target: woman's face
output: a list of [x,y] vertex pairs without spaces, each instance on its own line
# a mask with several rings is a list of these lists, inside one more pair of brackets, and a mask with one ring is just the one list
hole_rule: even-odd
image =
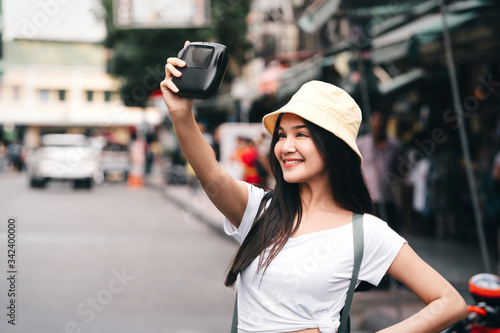
[[278,132],[278,140],[274,148],[274,153],[280,164],[283,174],[284,180],[289,183],[310,183],[317,180],[324,181],[328,176],[327,168],[323,159],[316,147],[303,118],[293,114],[288,113],[284,113],[281,119]]

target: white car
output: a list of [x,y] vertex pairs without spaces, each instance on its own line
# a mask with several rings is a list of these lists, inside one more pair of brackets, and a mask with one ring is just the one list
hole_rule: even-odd
[[79,134],[47,134],[42,137],[41,146],[29,157],[27,169],[30,180],[30,187],[44,187],[47,182],[51,180],[64,180],[73,181],[75,188],[83,185],[90,190],[94,181],[102,179],[102,173],[100,165],[100,147],[93,145],[91,141],[86,136]]

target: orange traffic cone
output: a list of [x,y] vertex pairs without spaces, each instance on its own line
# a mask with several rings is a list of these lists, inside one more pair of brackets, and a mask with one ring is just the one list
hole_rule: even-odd
[[143,187],[144,185],[144,180],[142,175],[140,174],[138,174],[130,173],[127,180],[127,187],[133,189],[138,189]]

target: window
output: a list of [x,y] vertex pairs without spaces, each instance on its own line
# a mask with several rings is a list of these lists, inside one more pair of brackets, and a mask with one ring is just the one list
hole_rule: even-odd
[[59,97],[59,101],[65,101],[66,99],[66,90],[60,90],[58,91]]
[[112,93],[111,91],[104,91],[104,100],[105,102],[109,102],[111,101],[111,97]]
[[43,102],[48,102],[49,100],[49,90],[45,89],[41,89],[43,90],[40,90],[40,101]]
[[94,93],[93,91],[86,91],[86,100],[89,102],[93,101],[94,95],[93,97]]

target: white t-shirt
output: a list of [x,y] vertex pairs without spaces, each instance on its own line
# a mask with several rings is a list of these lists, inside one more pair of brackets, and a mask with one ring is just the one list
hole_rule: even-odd
[[[257,275],[258,257],[239,276],[237,285],[238,297],[238,333],[252,332],[271,333],[286,332],[318,327],[321,333],[335,333],[339,325],[340,311],[343,307],[352,273],[354,256],[353,251],[352,223],[340,227],[312,233],[289,239],[283,248],[270,264],[262,279],[262,269]],[[358,279],[358,285],[361,280],[378,285],[406,240],[388,227],[387,223],[374,216],[365,214],[363,219],[364,231],[364,254]],[[226,233],[232,236],[241,244],[250,230],[265,191],[249,184],[249,199],[241,224],[237,230],[226,218],[224,225]]]

